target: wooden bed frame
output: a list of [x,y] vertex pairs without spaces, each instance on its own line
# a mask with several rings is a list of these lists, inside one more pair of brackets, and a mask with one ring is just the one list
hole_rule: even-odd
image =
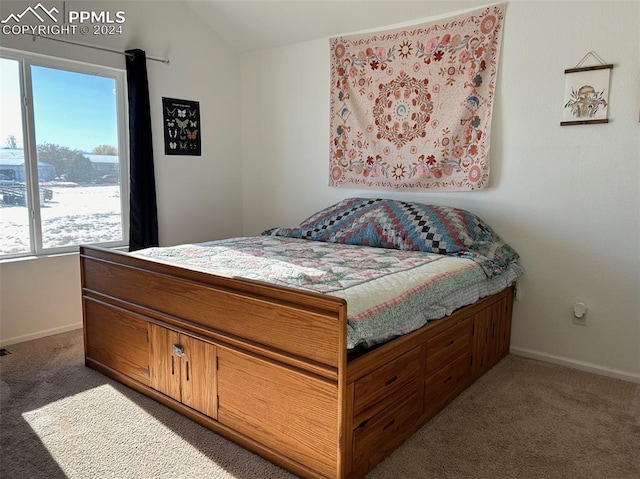
[[346,354],[347,303],[342,299],[243,279],[222,277],[140,259],[127,254],[96,247],[80,247],[84,326],[85,364],[179,412],[206,427],[302,477],[361,478],[509,351],[513,287],[459,310],[447,318],[429,323],[420,329],[365,352]]

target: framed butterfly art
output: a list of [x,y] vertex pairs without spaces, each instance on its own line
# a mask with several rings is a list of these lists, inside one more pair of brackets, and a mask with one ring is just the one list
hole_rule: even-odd
[[200,114],[199,102],[162,97],[163,109],[163,121],[165,152],[166,155],[180,155],[201,156],[201,137]]

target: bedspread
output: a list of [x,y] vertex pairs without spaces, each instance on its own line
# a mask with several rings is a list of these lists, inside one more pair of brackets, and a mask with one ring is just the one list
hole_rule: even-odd
[[361,345],[371,346],[417,329],[430,320],[441,318],[458,308],[505,288],[521,274],[521,270],[515,265],[502,275],[487,278],[481,266],[471,259],[430,253],[330,243],[283,237],[258,236],[238,238],[169,247],[152,248],[136,251],[132,255],[228,277],[241,277],[336,296],[346,300],[348,316],[347,347],[351,349]]

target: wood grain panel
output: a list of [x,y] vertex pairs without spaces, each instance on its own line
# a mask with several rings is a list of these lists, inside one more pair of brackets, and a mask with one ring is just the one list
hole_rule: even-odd
[[338,456],[338,396],[337,385],[261,359],[219,347],[218,352],[218,418],[219,422],[262,443],[266,446],[292,459],[308,466],[328,477],[336,477]]
[[140,318],[123,310],[84,297],[83,301],[85,344],[85,356],[129,376],[145,385],[149,385],[149,350],[147,338],[147,322]]
[[474,350],[474,375],[478,377],[488,370],[509,352],[511,327],[511,303],[510,298],[504,297],[478,313],[474,316],[475,327]]
[[215,419],[217,415],[217,403],[216,398],[217,394],[216,381],[216,347],[210,344],[185,335],[180,335],[180,342],[185,348],[185,355],[182,359],[181,365],[182,373],[182,402],[187,405]]
[[153,324],[149,324],[150,352],[150,385],[155,389],[178,401],[182,400],[181,389],[181,359],[172,353],[173,344],[179,344],[179,334],[166,328]]
[[500,352],[502,356],[503,356],[509,353],[510,347],[511,327],[512,309],[513,305],[512,298],[506,297],[501,300],[502,309],[501,316],[501,327],[502,335],[501,339]]

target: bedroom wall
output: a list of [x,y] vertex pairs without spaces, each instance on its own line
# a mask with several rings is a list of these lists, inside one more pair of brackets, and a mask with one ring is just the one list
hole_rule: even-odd
[[[239,57],[189,9],[181,2],[67,2],[66,9],[102,11],[124,11],[126,15],[123,36],[93,36],[69,39],[114,49],[141,48],[151,57],[169,57],[170,65],[147,61],[148,67],[158,203],[159,235],[162,244],[193,242],[238,235],[241,231],[241,195],[239,89]],[[0,343],[4,345],[81,327],[81,315],[79,262],[77,254],[7,261],[0,264]],[[162,96],[200,101],[201,110],[202,157],[164,156],[161,103]],[[31,37],[11,37],[3,35],[1,46],[125,69],[123,56],[41,39],[34,42]],[[13,2],[3,1],[0,16],[12,11]],[[19,12],[32,2],[20,2]]]
[[[386,197],[467,208],[485,218],[520,254],[526,274],[520,283],[520,299],[515,304],[511,352],[640,382],[640,61],[640,2],[579,2],[544,2],[511,1],[507,8],[493,124],[491,188],[475,193],[406,193],[328,188],[329,62],[328,38],[245,54],[241,58],[242,90],[243,234],[252,235],[272,226],[292,226],[318,210],[348,196]],[[612,70],[608,124],[561,127],[566,68],[574,67],[591,50],[616,67]],[[579,300],[587,304],[586,326],[573,324],[572,306]],[[380,27],[386,27],[385,15],[393,6],[388,2],[375,3]],[[428,18],[428,1],[422,18]]]

